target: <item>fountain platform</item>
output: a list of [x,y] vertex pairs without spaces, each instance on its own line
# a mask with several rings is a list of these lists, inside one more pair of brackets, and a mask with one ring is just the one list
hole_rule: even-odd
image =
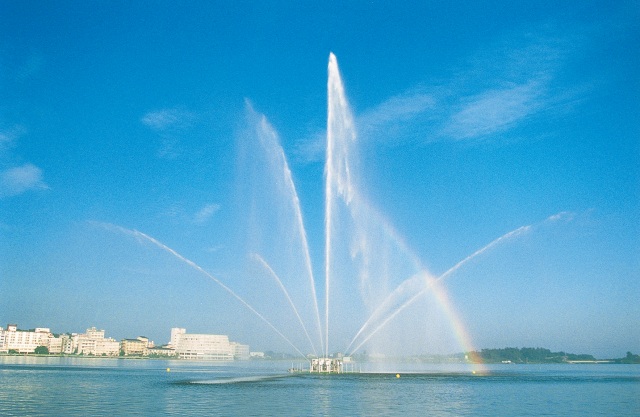
[[[353,366],[349,370],[345,365],[345,359],[331,358],[323,357],[325,358],[317,358],[311,359],[308,370],[300,367],[296,368],[293,367],[289,369],[289,373],[301,373],[324,374],[334,374],[353,373],[355,372]],[[348,357],[346,362],[349,362]]]

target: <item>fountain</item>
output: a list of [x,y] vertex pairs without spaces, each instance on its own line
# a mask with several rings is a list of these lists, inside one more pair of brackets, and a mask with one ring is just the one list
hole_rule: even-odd
[[[474,350],[469,337],[448,298],[442,282],[466,263],[502,242],[528,232],[534,226],[523,226],[500,237],[461,261],[438,277],[432,276],[385,218],[367,200],[362,191],[355,122],[349,107],[335,56],[331,53],[328,64],[326,154],[324,173],[324,246],[323,291],[318,291],[312,255],[300,201],[291,170],[277,134],[265,117],[258,114],[247,101],[247,127],[240,136],[239,157],[241,178],[236,207],[246,211],[241,217],[248,233],[240,250],[249,255],[247,264],[252,270],[238,274],[243,278],[234,282],[244,288],[244,295],[179,253],[146,234],[116,226],[111,227],[157,246],[215,282],[265,324],[301,356],[309,360],[310,370],[321,373],[343,372],[343,356],[357,353],[364,345],[378,349],[386,344],[404,346],[404,338],[413,336],[433,321],[434,312],[442,314],[458,346],[465,350]],[[410,320],[398,321],[397,316],[417,306]],[[324,294],[322,313],[318,297],[319,292]],[[562,217],[561,213],[546,219],[552,222]],[[343,353],[331,355],[337,345]],[[416,303],[421,298],[433,303]]]
[[[247,103],[247,129],[242,137],[244,143],[239,147],[246,153],[240,159],[247,162],[242,171],[245,182],[240,194],[248,197],[237,206],[252,208],[247,216],[249,235],[246,251],[271,282],[275,282],[299,325],[298,333],[304,336],[304,342],[319,360],[315,369],[324,369],[323,363],[329,364],[333,346],[355,353],[376,334],[378,344],[386,343],[380,332],[386,323],[426,294],[433,284],[427,282],[432,277],[387,221],[366,199],[362,192],[355,121],[348,104],[335,55],[330,54],[328,66],[326,152],[324,172],[324,287],[323,314],[320,313],[317,285],[300,202],[288,163],[277,134],[265,118],[254,111],[251,105]],[[407,291],[407,280],[412,283],[412,291]],[[398,339],[392,333],[386,339]],[[387,300],[392,293],[394,300]],[[354,344],[359,336],[362,341]],[[409,277],[421,276],[418,280]]]
[[[432,276],[389,223],[367,200],[362,191],[356,125],[347,100],[335,55],[330,54],[328,66],[326,147],[324,174],[324,319],[321,323],[316,282],[300,201],[285,154],[275,131],[263,116],[258,115],[249,105],[249,124],[252,128],[246,148],[257,149],[250,142],[256,140],[261,145],[253,157],[249,158],[251,169],[268,168],[260,173],[251,172],[249,178],[261,181],[253,189],[260,189],[257,200],[263,199],[259,207],[272,207],[258,214],[260,221],[250,222],[250,230],[262,229],[269,232],[261,234],[262,244],[253,236],[252,252],[264,271],[276,281],[314,354],[318,356],[315,346],[321,346],[319,359],[310,365],[317,371],[342,369],[341,354],[331,358],[332,347],[337,346],[347,355],[358,352],[365,344],[376,348],[391,343],[403,344],[404,337],[422,326],[426,316],[431,318],[439,312],[448,325],[458,347],[468,351],[474,349],[467,331],[448,298],[442,282],[467,263],[501,243],[529,232],[534,225],[522,226],[501,236],[459,262],[438,277]],[[396,317],[411,307],[416,307],[420,299],[433,302],[435,309],[413,311],[413,320],[399,322]],[[288,288],[299,288],[302,281],[308,286],[295,296],[290,295]],[[291,258],[285,259],[274,252],[292,251]],[[566,213],[550,216],[546,221],[556,221]],[[299,311],[299,306],[312,306],[306,313]],[[312,334],[320,335],[316,343],[312,341]],[[305,325],[311,325],[316,328],[309,332]],[[393,319],[395,325],[387,326]],[[381,334],[385,328],[389,334]],[[299,280],[301,274],[307,277]]]

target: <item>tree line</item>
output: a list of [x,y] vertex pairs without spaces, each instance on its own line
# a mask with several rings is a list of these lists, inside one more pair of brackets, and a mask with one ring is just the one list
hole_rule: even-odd
[[485,363],[498,363],[502,362],[523,363],[562,363],[572,361],[594,361],[597,359],[593,356],[588,354],[578,354],[568,353],[561,351],[557,353],[545,348],[512,348],[508,347],[497,349],[483,349],[480,351],[472,352],[469,356]]

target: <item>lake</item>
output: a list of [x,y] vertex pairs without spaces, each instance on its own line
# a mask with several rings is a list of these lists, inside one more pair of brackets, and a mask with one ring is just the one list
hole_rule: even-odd
[[129,360],[119,359],[0,356],[0,416],[174,415],[259,416],[271,415],[316,416],[346,415],[387,416],[403,415],[436,416],[594,416],[640,416],[640,365],[578,364],[546,365],[487,365],[487,374],[473,374],[467,365],[389,365],[379,368],[374,364],[363,364],[362,369],[370,372],[327,376],[287,373],[287,369],[298,363],[257,361],[227,363],[153,360]]

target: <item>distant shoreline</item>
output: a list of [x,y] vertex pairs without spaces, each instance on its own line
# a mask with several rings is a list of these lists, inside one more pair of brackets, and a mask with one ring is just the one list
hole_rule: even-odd
[[[561,364],[572,365],[579,365],[584,364],[588,365],[609,364],[640,364],[640,355],[628,354],[626,358],[603,359],[565,360],[560,361],[555,358],[550,358],[554,360],[538,361],[531,360],[521,361],[514,361],[507,359],[495,360],[480,360],[476,357],[474,360],[461,358],[462,354],[447,356],[436,355],[430,356],[426,355],[406,357],[399,358],[395,357],[381,358],[368,358],[359,360],[356,362],[365,363],[408,362],[430,364],[493,364],[516,365],[542,365],[546,364],[553,365]],[[1,352],[0,357],[26,357],[49,358],[94,359],[127,360],[156,360],[194,362],[224,362],[228,363],[241,362],[284,362],[299,361],[304,359],[298,357],[282,358],[254,358],[247,360],[238,360],[220,361],[189,359],[185,359],[177,357],[147,356],[105,356],[62,354],[9,353],[5,352]],[[472,354],[478,352],[470,352],[468,355]]]

